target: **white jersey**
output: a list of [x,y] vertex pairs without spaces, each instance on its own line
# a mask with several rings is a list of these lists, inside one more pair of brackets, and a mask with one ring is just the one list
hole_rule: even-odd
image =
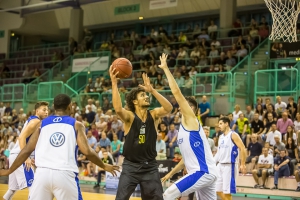
[[188,173],[193,173],[199,171],[200,171],[211,174],[216,175],[216,166],[208,141],[204,132],[202,128],[199,123],[199,130],[193,131],[189,131],[184,128],[182,124],[181,125],[178,133],[177,142],[177,143],[179,147]]
[[35,151],[35,163],[38,168],[48,168],[58,170],[72,171],[73,172],[78,173],[78,169],[76,160],[78,148],[76,139],[77,135],[75,129],[75,125],[76,121],[74,118],[67,116],[50,116],[42,121],[39,139],[38,140]]
[[225,136],[224,134],[220,135],[218,144],[218,148],[217,153],[215,157],[216,162],[218,162],[222,164],[227,164],[238,163],[238,155],[239,153],[237,145],[233,142],[232,138],[232,134],[237,134],[238,137],[240,137],[238,134],[232,131],[231,131]]
[[[10,154],[18,154],[20,153],[21,149],[20,150],[19,140],[17,140],[17,141],[13,148],[10,152]],[[32,119],[40,119],[36,116],[30,116],[26,122],[25,123],[19,136],[21,136],[22,135],[25,128],[29,123]],[[27,144],[31,136],[30,134],[30,136],[26,138],[26,144]],[[33,152],[32,155],[34,154]]]

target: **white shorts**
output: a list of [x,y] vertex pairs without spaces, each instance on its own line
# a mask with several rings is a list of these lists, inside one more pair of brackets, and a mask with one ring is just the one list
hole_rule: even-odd
[[218,192],[222,192],[225,194],[235,194],[236,192],[236,178],[239,172],[238,168],[238,164],[233,164],[235,163],[229,164],[222,164],[218,163],[217,167],[218,177],[217,176],[216,191]]
[[65,171],[46,168],[36,168],[35,179],[31,188],[29,192],[29,196],[28,200],[53,200],[54,196],[58,200],[82,200],[82,197],[79,185],[78,174],[74,172],[70,171]]
[[174,191],[174,187],[170,187],[165,191],[164,195],[164,199],[167,200],[173,200],[179,197],[180,196],[186,196],[190,194],[191,193],[195,192],[197,199],[198,200],[215,200],[217,199],[215,183],[217,178],[216,176],[212,174],[208,174],[204,172],[199,171],[189,174],[188,174],[178,180],[173,184],[179,189]]
[[[34,178],[34,173],[32,169],[31,168],[28,172],[24,167],[24,164],[23,164],[18,168],[15,171],[9,175],[9,189],[12,190],[21,190],[23,189],[31,186],[33,182]],[[9,168],[12,165],[18,155],[19,154],[10,154],[9,159]]]

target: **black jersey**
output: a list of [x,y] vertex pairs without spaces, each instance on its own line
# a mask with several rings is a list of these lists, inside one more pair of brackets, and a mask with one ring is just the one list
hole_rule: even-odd
[[156,148],[157,130],[156,132],[154,121],[150,113],[150,111],[147,111],[147,118],[145,122],[143,122],[134,112],[134,119],[128,133],[125,137],[125,141],[123,149],[123,156],[128,160],[132,162],[142,162],[154,160],[157,155]]

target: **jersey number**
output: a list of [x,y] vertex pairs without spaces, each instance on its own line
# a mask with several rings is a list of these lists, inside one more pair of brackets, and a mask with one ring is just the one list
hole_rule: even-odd
[[139,144],[141,144],[145,143],[145,135],[139,135]]

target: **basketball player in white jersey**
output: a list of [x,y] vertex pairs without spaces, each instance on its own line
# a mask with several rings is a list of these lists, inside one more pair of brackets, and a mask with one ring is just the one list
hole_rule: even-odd
[[78,146],[81,151],[89,160],[105,170],[110,172],[114,175],[117,175],[114,170],[118,170],[118,166],[115,166],[104,164],[96,153],[88,144],[84,125],[70,116],[72,106],[70,97],[64,94],[59,94],[54,99],[54,103],[55,115],[45,118],[42,122],[37,125],[39,128],[34,132],[26,146],[21,151],[9,170],[4,170],[0,171],[0,175],[4,175],[12,173],[15,170],[26,160],[35,148],[35,162],[36,168],[35,179],[29,192],[29,200],[53,200],[54,196],[58,200],[82,200],[82,198],[79,186],[78,173],[78,169],[76,161]]
[[[35,103],[35,115],[29,117],[25,123],[17,141],[13,148],[10,152],[9,161],[10,167],[12,163],[13,163],[20,152],[25,146],[31,136],[35,130],[40,121],[48,116],[48,102],[42,102]],[[31,157],[28,157],[24,164],[21,165],[16,171],[9,175],[9,188],[3,197],[4,200],[11,200],[16,191],[17,190],[21,190],[27,187],[31,186],[34,178],[34,174],[31,168],[32,158],[32,154]]]
[[219,125],[220,129],[223,134],[219,137],[218,148],[215,158],[217,164],[218,176],[216,187],[217,194],[224,200],[232,200],[232,194],[236,194],[236,177],[238,173],[238,162],[239,164],[238,156],[240,153],[241,164],[240,169],[244,175],[246,171],[245,161],[246,155],[246,149],[239,135],[230,129],[230,119],[227,117],[222,117],[219,121]]
[[174,200],[181,196],[186,196],[191,193],[195,192],[197,199],[206,200],[215,200],[217,199],[215,183],[217,178],[217,171],[215,162],[206,136],[196,116],[198,108],[196,100],[192,97],[184,97],[181,92],[173,76],[168,68],[166,60],[167,60],[167,55],[163,54],[160,58],[161,62],[160,68],[164,70],[169,83],[169,85],[174,96],[179,105],[182,116],[181,124],[179,129],[177,143],[180,149],[183,159],[177,164],[175,168],[164,177],[162,178],[162,182],[164,182],[177,172],[186,167],[188,174],[178,180],[166,190],[163,196],[165,200]]

